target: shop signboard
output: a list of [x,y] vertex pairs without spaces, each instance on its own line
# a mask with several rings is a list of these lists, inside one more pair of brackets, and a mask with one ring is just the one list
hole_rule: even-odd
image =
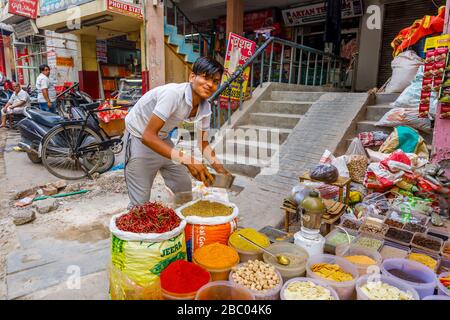
[[107,0],[107,5],[108,11],[114,12],[125,15],[137,18],[139,19],[143,19],[143,10],[141,5],[132,4],[124,1],[111,0]]
[[68,9],[70,7],[78,6],[89,2],[96,1],[94,0],[41,0],[40,9],[40,16],[43,16],[48,15]]
[[[252,32],[257,29],[265,27],[269,27],[273,25],[275,21],[275,13],[273,9],[266,10],[262,10],[250,12],[244,14],[243,27],[243,32]],[[219,18],[217,24],[220,31],[225,32],[226,26],[226,17]]]
[[[230,76],[250,58],[254,53],[256,47],[256,43],[252,41],[231,32],[228,39],[227,48],[224,65],[225,71],[222,80],[222,84],[226,82]],[[241,96],[240,83],[239,81],[234,81],[231,85],[231,108],[234,109],[238,108]],[[242,97],[244,100],[246,89],[247,89],[250,72],[250,68],[249,67],[244,70],[242,75],[243,79],[242,88]],[[228,97],[230,90],[227,88],[220,97],[220,106],[223,110],[228,108]]]
[[56,56],[56,66],[70,67],[74,67],[74,62],[73,57]]
[[[326,5],[324,1],[322,2],[305,6],[287,9],[282,11],[283,19],[285,26],[298,26],[312,23],[321,22],[326,20]],[[358,17],[363,15],[363,11],[362,0],[342,0],[342,5],[341,10],[343,19],[348,18]]]
[[38,0],[9,0],[8,9],[8,13],[23,16],[32,19],[36,19],[37,15],[37,12]]
[[16,38],[19,39],[25,38],[25,37],[37,34],[39,33],[39,31],[34,21],[29,19],[14,25],[14,33]]
[[107,64],[107,41],[105,40],[97,40],[96,43],[96,51],[97,61],[103,63]]

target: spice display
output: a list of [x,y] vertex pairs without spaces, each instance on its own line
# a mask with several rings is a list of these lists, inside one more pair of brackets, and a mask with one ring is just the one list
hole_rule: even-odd
[[337,264],[317,263],[319,264],[316,264],[312,265],[311,270],[316,274],[321,277],[334,281],[339,282],[349,281],[353,280],[353,278],[352,274],[348,273],[341,269],[341,267]]
[[408,292],[405,292],[397,288],[386,283],[379,281],[375,281],[377,282],[372,282],[364,284],[361,289],[366,296],[371,300],[412,300],[413,298],[412,294]]
[[259,245],[264,248],[268,247],[270,245],[270,241],[268,237],[252,228],[246,228],[244,229],[238,230],[231,234],[229,239],[229,243],[235,248],[239,250],[246,251],[260,251],[260,249],[250,243],[238,235],[240,234],[244,236]]
[[434,271],[437,265],[437,261],[431,257],[425,254],[417,253],[411,253],[410,255],[409,253],[408,259],[416,261],[428,267]]
[[171,208],[166,207],[159,203],[154,202],[151,202],[140,205],[134,206],[128,213],[121,216],[116,220],[116,225],[119,230],[136,233],[164,233],[174,229],[180,225],[181,220]]
[[450,275],[447,275],[449,276],[439,278],[439,280],[449,291],[450,289]]
[[390,226],[383,225],[379,225],[372,223],[366,223],[360,227],[360,232],[370,234],[381,236],[383,236],[389,227]]
[[435,239],[428,238],[424,235],[420,234],[416,234],[413,239],[412,243],[425,248],[429,249],[433,251],[437,251],[439,252],[441,247],[441,243],[439,240]]
[[355,255],[351,256],[345,256],[345,259],[354,264],[368,265],[372,265],[376,264],[376,261],[368,256],[362,255]]
[[368,164],[368,160],[366,156],[362,155],[350,155],[347,164],[347,166],[351,180],[358,183],[363,183],[364,178]]
[[232,274],[232,278],[236,283],[244,286],[252,290],[259,291],[265,290],[269,290],[275,288],[281,281],[280,277],[276,272],[275,267],[268,264],[264,262],[257,260],[250,260],[240,266],[233,268],[234,273]]
[[419,224],[408,222],[410,223],[405,224],[404,229],[413,232],[420,232],[422,233],[426,232],[427,228],[426,227]]
[[160,275],[161,286],[163,289],[172,293],[191,293],[196,291],[210,281],[210,275],[208,271],[193,263],[182,260],[176,260],[167,267]]
[[450,245],[448,245],[446,246],[445,247],[443,250],[443,253],[446,255],[450,255]]
[[334,298],[331,294],[330,290],[322,286],[316,284],[310,281],[296,281],[298,282],[293,282],[288,285],[283,292],[284,296],[286,300],[334,300]]
[[403,280],[404,280],[417,283],[426,283],[426,281],[424,281],[421,279],[410,273],[404,272],[403,270],[397,269],[392,269],[388,270],[390,274]]
[[361,225],[356,222],[349,219],[347,219],[343,222],[342,226],[346,228],[354,230],[358,230],[360,226]]
[[405,230],[401,230],[396,228],[390,227],[388,231],[386,232],[385,237],[405,243],[409,244],[414,235],[414,234],[410,232]]
[[222,216],[230,216],[233,212],[233,208],[225,205],[221,203],[207,200],[202,200],[197,202],[192,205],[181,210],[182,215],[186,217],[189,216],[211,217]]
[[389,216],[390,219],[393,219],[404,223],[408,223],[409,222],[424,225],[427,223],[428,217],[425,216],[421,217],[421,216],[408,213],[401,213],[396,211],[392,211]]
[[381,250],[380,253],[383,259],[398,258],[404,258],[406,257],[408,253],[407,250],[404,250],[393,246],[387,245],[385,244]]
[[218,243],[212,243],[214,244],[207,245],[195,250],[193,257],[194,261],[203,266],[207,268],[216,269],[225,269],[231,267],[239,262],[239,256],[237,252],[232,248],[228,246]]
[[349,244],[349,240],[351,243],[355,237],[351,235],[346,236],[348,235],[347,234],[340,232],[336,232],[332,237],[327,240],[327,244],[335,246],[337,246],[341,244]]
[[356,240],[355,244],[361,246],[366,247],[372,249],[378,250],[381,246],[382,245],[382,241],[377,239],[365,237],[360,237]]
[[390,226],[401,229],[402,228],[404,227],[404,223],[401,222],[393,219],[386,219],[384,223],[389,226]]

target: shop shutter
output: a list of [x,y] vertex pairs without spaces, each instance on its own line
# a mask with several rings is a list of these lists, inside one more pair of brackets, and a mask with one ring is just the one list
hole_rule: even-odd
[[409,1],[387,4],[385,6],[382,39],[378,77],[378,87],[380,87],[388,80],[392,73],[391,66],[393,49],[390,44],[400,30],[409,26],[417,19],[419,19],[426,15],[436,15],[438,11],[438,7],[435,6],[445,5],[445,0],[407,0]]

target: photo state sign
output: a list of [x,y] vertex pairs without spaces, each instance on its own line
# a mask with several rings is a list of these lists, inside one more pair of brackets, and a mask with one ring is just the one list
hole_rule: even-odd
[[112,0],[108,0],[107,5],[108,11],[114,12],[125,15],[141,19],[143,19],[143,11],[142,6],[128,3],[122,1]]
[[9,0],[8,7],[8,13],[23,16],[32,19],[36,19],[37,16],[37,12],[38,0]]

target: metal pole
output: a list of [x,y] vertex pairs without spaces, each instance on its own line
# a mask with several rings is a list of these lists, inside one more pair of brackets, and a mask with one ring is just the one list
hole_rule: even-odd
[[333,66],[333,87],[336,82],[336,59],[334,59]]
[[324,61],[324,57],[322,54],[321,61],[321,67],[320,82],[320,86],[324,85],[322,84],[323,78],[323,71]]
[[264,63],[264,57],[265,53],[263,50],[261,57],[261,62],[260,79],[260,87],[262,88],[263,79]]
[[302,63],[303,49],[300,50],[299,63],[299,67],[297,81],[297,85],[299,85],[301,80],[301,73]]
[[294,56],[293,57],[294,52],[294,48],[292,47],[291,46],[290,59],[290,64],[289,75],[288,82],[290,85],[291,81],[292,75],[293,62]]
[[243,77],[241,74],[240,79],[240,99],[239,110],[242,110],[243,93]]
[[193,25],[191,22],[191,33],[190,38],[192,46],[193,46],[193,33],[194,35],[193,30]]
[[174,26],[177,27],[177,9],[176,5],[173,5],[174,11]]
[[311,52],[308,52],[307,62],[306,77],[305,81],[305,85],[308,85],[308,81],[309,71],[310,58]]
[[284,57],[284,50],[285,46],[286,45],[282,44],[282,48],[280,62],[280,68],[279,79],[279,83],[281,82],[282,78],[283,69]]
[[251,68],[250,77],[250,94],[252,93],[253,89],[253,68],[254,70],[253,66],[253,62],[250,67]]
[[331,78],[330,74],[331,64],[331,58],[329,57],[327,57],[327,82],[326,82],[327,84],[330,83],[330,78]]
[[231,84],[230,82],[228,89],[229,87],[228,100],[228,112],[227,117],[228,117],[227,121],[228,119],[228,124],[231,124]]
[[269,64],[269,76],[268,81],[271,82],[272,66],[273,55],[273,51],[275,43],[276,42],[272,42],[270,57]]
[[315,57],[315,64],[314,69],[313,82],[313,86],[315,86],[316,81],[317,65],[318,59],[318,55],[316,52]]
[[184,39],[186,42],[186,37],[185,39],[186,33],[186,27],[185,22],[185,18],[183,15],[183,33]]

